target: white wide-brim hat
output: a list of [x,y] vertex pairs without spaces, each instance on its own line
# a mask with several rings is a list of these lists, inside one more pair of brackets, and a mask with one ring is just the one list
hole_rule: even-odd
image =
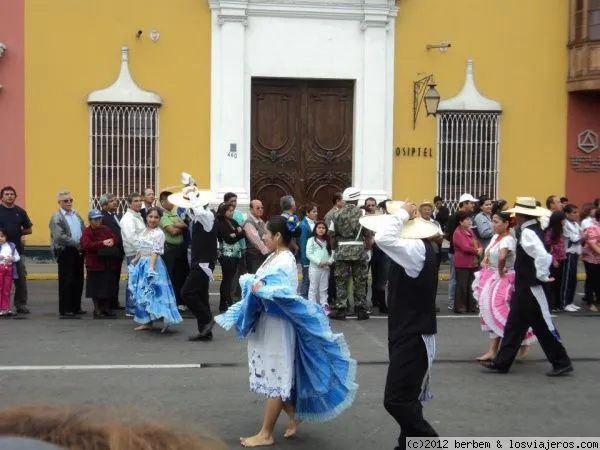
[[550,210],[537,206],[535,197],[517,197],[515,205],[512,209],[509,209],[505,212],[513,214],[518,214],[536,217],[547,217],[551,216],[552,212]]
[[[440,235],[438,227],[434,224],[418,217],[408,221],[403,227],[400,233],[399,237],[409,239],[426,239]],[[376,233],[385,227],[389,225],[390,221],[394,220],[390,215],[398,211],[405,203],[401,201],[387,201],[386,208],[390,214],[386,215],[375,215],[363,216],[359,221],[362,226]]]
[[169,195],[168,200],[171,203],[176,206],[188,209],[193,207],[189,197],[194,196],[200,200],[193,202],[197,205],[199,204],[203,206],[216,202],[216,198],[215,194],[210,191],[206,190],[199,190],[194,185],[193,189],[186,190]]

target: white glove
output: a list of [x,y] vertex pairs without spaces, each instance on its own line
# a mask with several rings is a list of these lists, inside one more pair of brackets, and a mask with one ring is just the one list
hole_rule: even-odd
[[182,172],[182,177],[181,181],[183,185],[188,186],[192,186],[196,184],[196,182],[193,177],[189,174],[184,172]]
[[197,198],[200,194],[196,186],[186,186],[182,191],[184,198],[191,199],[189,198],[195,197]]

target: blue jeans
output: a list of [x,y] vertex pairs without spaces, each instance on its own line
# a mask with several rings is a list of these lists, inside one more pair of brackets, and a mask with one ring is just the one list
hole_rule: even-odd
[[306,299],[308,298],[308,294],[310,282],[309,277],[309,266],[302,266],[302,280],[299,289],[299,295]]
[[453,311],[455,302],[456,280],[456,273],[454,263],[454,254],[448,253],[448,257],[450,264],[451,269],[450,272],[449,288],[448,295],[448,309]]
[[[125,306],[126,310],[126,314],[130,314],[134,316],[136,308],[136,304],[135,300],[131,295],[129,290],[127,286],[126,290],[125,299],[126,302]],[[128,267],[134,258],[136,256],[126,256],[126,263]]]

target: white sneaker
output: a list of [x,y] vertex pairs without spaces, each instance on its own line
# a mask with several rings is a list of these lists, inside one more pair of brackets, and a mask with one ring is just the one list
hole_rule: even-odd
[[578,311],[582,308],[581,307],[574,304],[571,305]]
[[565,306],[564,311],[571,312],[577,312],[578,310],[576,306],[572,304],[568,304],[570,305]]
[[177,307],[180,312],[183,312],[188,311],[188,307],[184,305],[180,305]]

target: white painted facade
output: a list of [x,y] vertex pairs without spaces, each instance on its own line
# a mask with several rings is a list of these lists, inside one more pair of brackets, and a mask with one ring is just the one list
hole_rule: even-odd
[[[389,198],[392,190],[394,70],[395,17],[397,9],[394,0],[345,0],[329,1],[303,0],[209,0],[212,13],[212,49],[211,126],[211,188],[220,198],[227,191],[237,192],[239,206],[247,206],[250,200],[251,82],[253,77],[335,79],[355,80],[353,179],[353,184],[362,189],[362,198],[372,196],[379,200]],[[230,155],[231,143],[237,145],[236,159]]]

